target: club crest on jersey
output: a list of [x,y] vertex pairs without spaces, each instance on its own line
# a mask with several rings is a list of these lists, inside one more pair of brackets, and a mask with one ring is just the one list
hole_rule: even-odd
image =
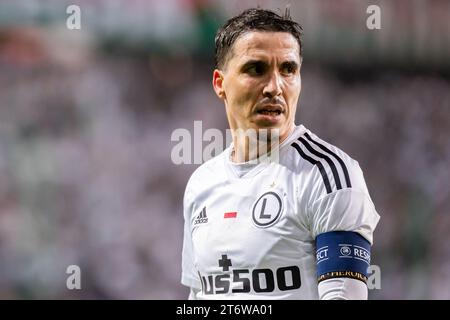
[[205,224],[209,221],[208,220],[206,213],[206,206],[205,206],[198,215],[195,219],[194,222],[194,226],[197,225],[201,224]]
[[282,198],[277,192],[273,191],[268,191],[259,197],[253,205],[252,210],[252,220],[256,227],[262,228],[266,228],[271,226],[277,222],[282,214],[283,210],[283,203]]

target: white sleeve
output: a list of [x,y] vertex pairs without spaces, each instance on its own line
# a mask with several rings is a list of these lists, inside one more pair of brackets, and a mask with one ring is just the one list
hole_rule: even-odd
[[[329,194],[323,195],[310,203],[309,210],[309,223],[311,232],[314,239],[321,234],[336,231],[349,231],[358,233],[362,236],[371,244],[373,244],[373,233],[377,225],[380,218],[369,195],[363,176],[362,172],[357,164],[350,169],[352,180],[352,187],[338,190]],[[321,281],[318,285],[319,298],[324,300],[335,299],[356,299],[363,300],[367,299],[368,295],[367,285],[362,281],[348,277],[334,278]]]
[[355,163],[353,166],[349,166],[349,170],[352,181],[352,187],[338,190],[332,193],[327,194],[310,202],[309,211],[309,222],[313,238],[322,233],[334,231],[351,231],[359,233],[372,244],[373,242],[373,232],[380,218],[369,195],[360,166]]
[[367,300],[368,296],[368,290],[366,285],[361,281],[356,279],[346,278],[333,278],[319,282],[318,288],[319,298],[322,300]]
[[189,189],[189,183],[185,192],[183,204],[184,208],[184,235],[183,240],[182,263],[182,270],[181,283],[186,286],[196,289],[201,290],[201,285],[199,277],[195,267],[194,254],[193,249],[191,227],[191,222],[193,206],[193,203],[191,199],[191,193]]
[[373,204],[367,194],[361,191],[348,188],[350,189],[342,189],[336,192],[327,195],[315,201],[310,209],[312,216],[310,223],[313,238],[320,234],[333,231],[351,231],[359,233],[372,244],[373,242],[373,232],[379,220],[379,216],[375,209]]

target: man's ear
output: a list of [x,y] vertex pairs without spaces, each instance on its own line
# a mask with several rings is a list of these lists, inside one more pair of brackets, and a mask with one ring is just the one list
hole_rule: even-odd
[[213,73],[213,78],[212,82],[214,90],[215,91],[217,96],[221,99],[225,99],[225,92],[223,86],[223,82],[224,78],[223,76],[223,72],[217,69],[215,69]]

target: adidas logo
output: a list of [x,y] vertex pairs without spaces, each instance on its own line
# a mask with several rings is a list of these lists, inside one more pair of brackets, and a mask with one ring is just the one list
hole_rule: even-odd
[[203,224],[208,222],[208,219],[206,215],[206,206],[205,206],[200,213],[195,219],[194,221],[194,225]]

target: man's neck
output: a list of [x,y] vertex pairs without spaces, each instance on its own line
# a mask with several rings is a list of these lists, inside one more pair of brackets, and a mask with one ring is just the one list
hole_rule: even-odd
[[254,135],[243,135],[242,132],[237,132],[233,130],[233,149],[231,152],[231,161],[237,163],[249,162],[250,161],[255,160],[264,155],[279,147],[280,144],[286,140],[295,129],[295,125],[292,125],[288,131],[281,136],[279,134],[279,130],[275,129],[259,132]]

